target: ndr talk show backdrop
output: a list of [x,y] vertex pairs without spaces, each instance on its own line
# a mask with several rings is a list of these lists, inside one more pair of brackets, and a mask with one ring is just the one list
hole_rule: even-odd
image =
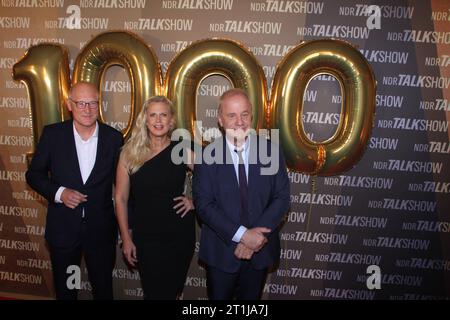
[[[83,46],[99,33],[111,30],[125,30],[136,34],[155,50],[164,74],[172,58],[193,41],[215,37],[234,39],[249,49],[263,68],[269,89],[278,63],[292,47],[305,40],[331,38],[344,40],[357,47],[371,64],[377,81],[376,110],[374,126],[368,146],[360,161],[350,170],[338,176],[319,177],[289,172],[291,187],[291,208],[281,232],[282,246],[280,265],[268,278],[263,291],[263,299],[442,299],[450,296],[450,173],[449,167],[450,55],[450,1],[362,1],[185,0],[1,0],[0,21],[1,36],[0,49],[0,294],[4,296],[42,298],[53,296],[51,265],[43,236],[46,210],[45,201],[27,186],[24,175],[27,167],[25,154],[33,150],[30,104],[25,86],[12,79],[12,68],[30,46],[44,42],[53,42],[65,46],[70,51],[70,69]],[[340,86],[331,76],[321,76],[311,81],[306,91],[303,121],[311,140],[322,141],[332,136],[339,123],[341,104]],[[107,123],[118,129],[126,127],[130,112],[131,84],[124,69],[115,65],[108,70],[103,86],[104,95],[103,110]],[[216,127],[217,100],[221,93],[230,87],[230,82],[219,76],[212,76],[203,81],[198,90],[197,117],[206,129]],[[138,273],[125,267],[119,249],[114,278],[115,297],[121,299],[142,299],[142,293]],[[184,299],[206,299],[205,271],[199,266],[195,255],[185,284]],[[368,265],[378,265],[381,271],[381,289],[369,290],[366,285]],[[367,5],[377,5],[381,8],[380,29],[367,28]],[[83,268],[81,298],[89,298],[91,288]],[[79,28],[74,29],[68,22],[71,17],[81,17]]]

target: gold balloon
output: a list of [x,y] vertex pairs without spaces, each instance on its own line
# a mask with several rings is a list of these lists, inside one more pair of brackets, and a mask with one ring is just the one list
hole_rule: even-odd
[[[91,40],[83,49],[78,56],[74,67],[73,82],[75,83],[83,81],[95,84],[99,88],[100,94],[105,72],[111,65],[119,65],[125,68],[128,74],[131,84],[131,103],[130,120],[123,132],[125,138],[130,134],[137,115],[141,109],[145,101],[152,96],[161,92],[161,75],[160,66],[156,56],[152,48],[147,46],[144,41],[133,33],[120,31],[122,32],[108,32],[100,34]],[[103,121],[102,109],[100,107],[100,119]],[[101,93],[100,101],[102,101]]]
[[[268,125],[272,128],[280,128],[280,139],[285,151],[287,164],[290,169],[312,174],[329,175],[341,173],[351,168],[362,156],[373,126],[376,84],[372,69],[362,54],[348,43],[338,40],[315,40],[300,44],[287,54],[278,65],[272,87],[272,101],[269,105],[265,76],[261,66],[249,51],[236,41],[221,39],[209,39],[196,42],[178,54],[169,65],[163,89],[161,85],[161,70],[154,51],[135,35],[128,32],[106,32],[95,37],[87,44],[77,58],[74,69],[73,82],[83,81],[92,83],[101,89],[105,71],[112,65],[121,65],[127,70],[132,86],[131,113],[129,122],[123,133],[128,136],[144,101],[155,94],[165,94],[174,104],[178,126],[189,130],[199,142],[198,132],[194,126],[197,92],[198,87],[205,78],[212,75],[223,75],[236,87],[244,89],[248,94],[253,106],[253,127],[258,130]],[[50,44],[40,44],[29,49],[24,57],[13,66],[13,79],[25,82],[29,93],[33,124],[34,139],[36,143],[44,125],[68,119],[68,113],[63,103],[68,96],[69,82],[68,52],[63,46]],[[325,73],[334,76],[340,84],[343,98],[340,123],[335,134],[326,141],[318,143],[310,140],[304,132],[302,118],[303,96],[309,82],[314,76]],[[103,120],[102,110],[99,118]]]
[[253,107],[253,128],[258,129],[263,127],[264,112],[267,101],[267,92],[265,76],[262,68],[251,52],[235,41],[222,39],[210,39],[196,42],[192,44],[176,56],[170,63],[165,80],[165,95],[172,100],[175,109],[177,126],[188,130],[194,135],[196,141],[201,141],[197,131],[194,126],[196,111],[197,90],[202,81],[210,75],[221,75],[228,79],[234,87],[244,89],[248,94]]
[[69,117],[68,111],[65,107],[65,101],[68,95],[69,85],[69,75],[68,50],[62,46],[51,44],[42,44],[30,47],[25,54],[13,67],[12,79],[23,81],[26,85],[30,102],[34,142],[36,146],[40,136],[45,125],[58,122],[63,121]]
[[[280,128],[280,139],[286,155],[287,164],[290,169],[312,174],[325,175],[333,175],[349,170],[361,158],[370,135],[374,120],[376,85],[375,78],[371,67],[361,53],[351,45],[343,41],[327,39],[311,41],[300,44],[290,51],[279,64],[274,79],[272,87],[272,102],[269,121],[271,128]],[[342,105],[340,122],[335,134],[328,140],[320,143],[311,141],[304,131],[302,119],[303,100],[304,94],[310,80],[319,74],[329,74],[335,77],[340,84],[342,97]]]

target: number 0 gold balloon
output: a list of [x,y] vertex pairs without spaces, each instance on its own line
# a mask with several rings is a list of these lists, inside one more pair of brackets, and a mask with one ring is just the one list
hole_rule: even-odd
[[177,127],[188,129],[192,133],[197,133],[194,127],[197,90],[202,80],[211,75],[220,75],[225,77],[237,88],[241,88],[247,92],[253,107],[253,128],[257,129],[262,128],[267,97],[266,81],[263,70],[253,55],[240,44],[232,40],[216,39],[210,39],[194,43],[174,58],[168,69],[165,81],[165,92],[167,97],[172,100],[175,108]]
[[[372,69],[361,53],[348,43],[338,40],[315,40],[298,45],[287,54],[279,64],[274,79],[272,87],[272,103],[270,111],[270,128],[280,128],[280,138],[286,157],[287,164],[290,169],[311,174],[326,175],[333,175],[349,170],[359,160],[363,153],[371,132],[374,117],[376,84]],[[340,122],[335,134],[325,142],[317,143],[310,140],[304,131],[302,119],[303,97],[310,80],[315,76],[323,73],[333,75],[340,83],[342,98],[342,105]]]
[[[95,37],[87,44],[79,54],[75,63],[73,79],[74,83],[81,81],[93,83],[100,89],[106,69],[113,65],[119,65],[125,68],[128,74],[131,84],[131,103],[130,120],[123,133],[125,137],[130,133],[136,117],[146,100],[152,96],[160,92],[161,78],[160,68],[155,54],[151,48],[147,46],[143,40],[132,33],[126,32],[106,32]],[[100,109],[100,117],[103,122],[102,108]]]

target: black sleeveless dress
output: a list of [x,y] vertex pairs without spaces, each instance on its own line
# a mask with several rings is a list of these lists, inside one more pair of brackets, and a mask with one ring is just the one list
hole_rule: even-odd
[[187,213],[183,218],[172,208],[179,201],[173,201],[175,197],[181,196],[184,190],[184,184],[187,168],[185,164],[176,165],[171,160],[171,151],[178,142],[171,142],[171,144],[154,157],[143,164],[139,170],[130,176],[130,193],[133,203],[133,238],[137,251],[138,266],[142,283],[145,299],[174,299],[183,289],[188,269],[193,255],[195,243],[195,220],[193,211]]

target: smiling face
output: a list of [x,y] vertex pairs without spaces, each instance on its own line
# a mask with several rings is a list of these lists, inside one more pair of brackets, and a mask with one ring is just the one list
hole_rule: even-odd
[[168,136],[170,131],[173,127],[174,123],[173,115],[171,111],[170,106],[165,103],[161,102],[153,102],[147,107],[146,116],[146,123],[148,131],[150,137],[161,137]]
[[76,102],[97,102],[98,104],[99,97],[97,89],[94,85],[86,83],[76,83],[71,89],[69,97],[66,102],[66,106],[70,112],[71,110],[74,123],[77,130],[83,130],[95,128],[95,126],[98,116],[98,106],[93,105],[87,105],[82,108],[77,107]]
[[239,94],[235,94],[222,99],[218,115],[218,120],[220,125],[225,131],[227,139],[231,142],[239,146],[242,144],[250,129],[252,121],[252,116],[251,105],[248,99],[243,95]]

